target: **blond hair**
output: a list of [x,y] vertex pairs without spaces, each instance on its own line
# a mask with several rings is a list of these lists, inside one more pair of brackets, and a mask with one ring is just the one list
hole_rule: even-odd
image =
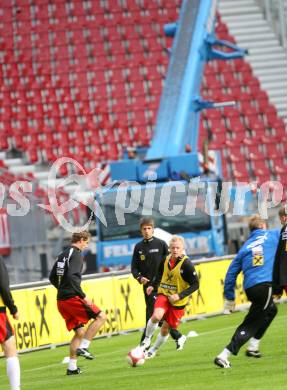
[[249,220],[249,228],[251,231],[260,228],[262,228],[262,225],[267,223],[266,220],[262,219],[259,215],[253,215]]
[[184,238],[181,236],[173,235],[170,240],[169,245],[170,248],[171,246],[174,242],[180,242],[182,245],[184,249],[185,243]]

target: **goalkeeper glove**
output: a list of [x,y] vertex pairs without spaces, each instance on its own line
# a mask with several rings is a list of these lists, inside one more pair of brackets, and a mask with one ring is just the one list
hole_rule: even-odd
[[224,303],[223,314],[231,314],[235,309],[235,301],[233,300],[229,300],[225,299]]

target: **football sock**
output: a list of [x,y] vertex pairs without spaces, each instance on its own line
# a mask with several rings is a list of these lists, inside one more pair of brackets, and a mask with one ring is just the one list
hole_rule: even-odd
[[70,359],[68,367],[69,370],[76,370],[77,368],[77,359]]
[[84,338],[83,338],[79,347],[79,348],[83,348],[87,349],[89,346],[91,342],[89,341],[91,340],[88,340]]
[[171,337],[175,340],[178,340],[182,335],[177,329],[173,328],[170,329],[170,333]]
[[149,320],[146,327],[146,331],[145,333],[147,338],[151,338],[158,325],[158,323],[153,323],[150,318]]
[[19,390],[20,388],[20,367],[19,360],[17,356],[13,356],[15,357],[10,357],[6,359],[6,364],[7,374],[10,382],[10,386],[11,390]]
[[152,350],[158,350],[162,344],[164,344],[167,340],[169,336],[169,335],[164,336],[159,333],[153,346],[152,345]]
[[260,339],[257,339],[252,337],[249,341],[249,345],[247,349],[251,351],[258,351],[259,349],[259,347]]
[[220,358],[224,360],[228,360],[229,357],[231,353],[227,348],[223,348],[225,349],[217,356]]

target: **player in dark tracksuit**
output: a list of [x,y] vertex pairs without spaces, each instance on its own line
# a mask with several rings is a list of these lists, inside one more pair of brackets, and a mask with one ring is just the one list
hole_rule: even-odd
[[224,287],[224,295],[228,303],[234,303],[235,294],[234,291],[236,280],[238,275],[242,270],[244,277],[244,289],[248,299],[252,302],[249,311],[243,321],[236,330],[230,342],[215,359],[214,363],[222,368],[230,368],[230,363],[228,359],[231,354],[236,355],[243,344],[250,340],[246,353],[247,356],[259,358],[261,355],[259,351],[259,343],[265,332],[270,325],[277,313],[277,309],[272,298],[272,276],[274,259],[279,237],[279,230],[266,230],[266,222],[256,215],[250,219],[249,225],[251,232],[249,237],[231,263],[227,272]]
[[[146,324],[154,311],[154,304],[156,296],[156,291],[149,295],[146,293],[146,289],[154,282],[161,264],[163,263],[169,252],[167,244],[164,241],[153,236],[154,230],[154,222],[152,218],[142,218],[140,222],[140,228],[143,238],[140,242],[135,245],[131,265],[131,271],[133,276],[139,283],[143,285],[146,307]],[[172,329],[170,333],[176,342],[183,336],[176,329]],[[145,336],[145,331],[144,331],[141,338],[141,342]],[[179,348],[178,342],[176,347]]]
[[0,343],[3,349],[6,358],[7,372],[9,378],[11,390],[20,390],[20,367],[16,349],[16,343],[13,329],[11,325],[6,312],[6,308],[8,308],[13,318],[17,320],[19,319],[18,309],[17,308],[12,297],[9,285],[9,278],[6,266],[2,257],[0,255]]
[[164,241],[154,237],[148,239],[144,239],[137,244],[134,249],[132,260],[131,269],[132,274],[137,281],[143,285],[143,290],[145,299],[146,307],[146,320],[147,322],[153,312],[154,298],[156,294],[151,294],[149,297],[146,293],[146,288],[153,282],[155,277],[157,274],[160,265],[165,258],[168,254],[168,249],[167,245]]
[[282,290],[284,289],[287,295],[287,210],[285,205],[284,207],[280,208],[279,212],[279,216],[281,224],[282,224],[282,228],[280,232],[280,236],[278,245],[275,257],[273,272],[273,283],[274,293],[280,295],[282,294]]
[[[77,365],[77,356],[82,356],[88,359],[94,359],[93,355],[88,350],[90,343],[96,333],[103,325],[106,319],[106,315],[95,305],[91,302],[87,300],[84,292],[81,287],[81,274],[83,266],[83,258],[81,253],[88,245],[90,238],[90,234],[85,231],[73,234],[70,246],[59,255],[50,273],[49,280],[58,289],[57,298],[57,304],[59,312],[64,319],[68,330],[74,330],[75,333],[70,344],[70,357],[69,366],[67,370],[67,375],[81,374],[81,370]],[[94,319],[85,330],[84,325],[91,319]]]

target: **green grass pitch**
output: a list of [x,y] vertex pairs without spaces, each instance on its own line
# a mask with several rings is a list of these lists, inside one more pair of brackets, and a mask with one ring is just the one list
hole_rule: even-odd
[[[237,357],[231,357],[232,369],[219,369],[213,363],[214,358],[228,342],[235,328],[241,321],[245,313],[237,313],[227,316],[221,316],[188,322],[181,325],[180,329],[186,334],[191,330],[198,332],[199,336],[187,340],[184,350],[179,352],[175,350],[175,343],[170,338],[155,358],[147,361],[143,366],[134,368],[128,365],[126,359],[127,352],[138,344],[140,336],[140,332],[134,332],[129,334],[94,340],[90,349],[97,357],[91,362],[80,357],[78,365],[83,369],[83,375],[66,377],[65,373],[67,365],[61,364],[62,359],[68,355],[68,346],[24,354],[20,356],[22,373],[22,390],[74,389],[79,390],[128,390],[141,389],[164,390],[184,389],[199,390],[220,390],[224,389],[241,390],[287,390],[287,304],[278,305],[279,312],[273,323],[261,343],[261,351],[264,356],[260,359],[249,358],[245,356],[244,346]],[[4,359],[0,359],[0,390],[9,390]]]

